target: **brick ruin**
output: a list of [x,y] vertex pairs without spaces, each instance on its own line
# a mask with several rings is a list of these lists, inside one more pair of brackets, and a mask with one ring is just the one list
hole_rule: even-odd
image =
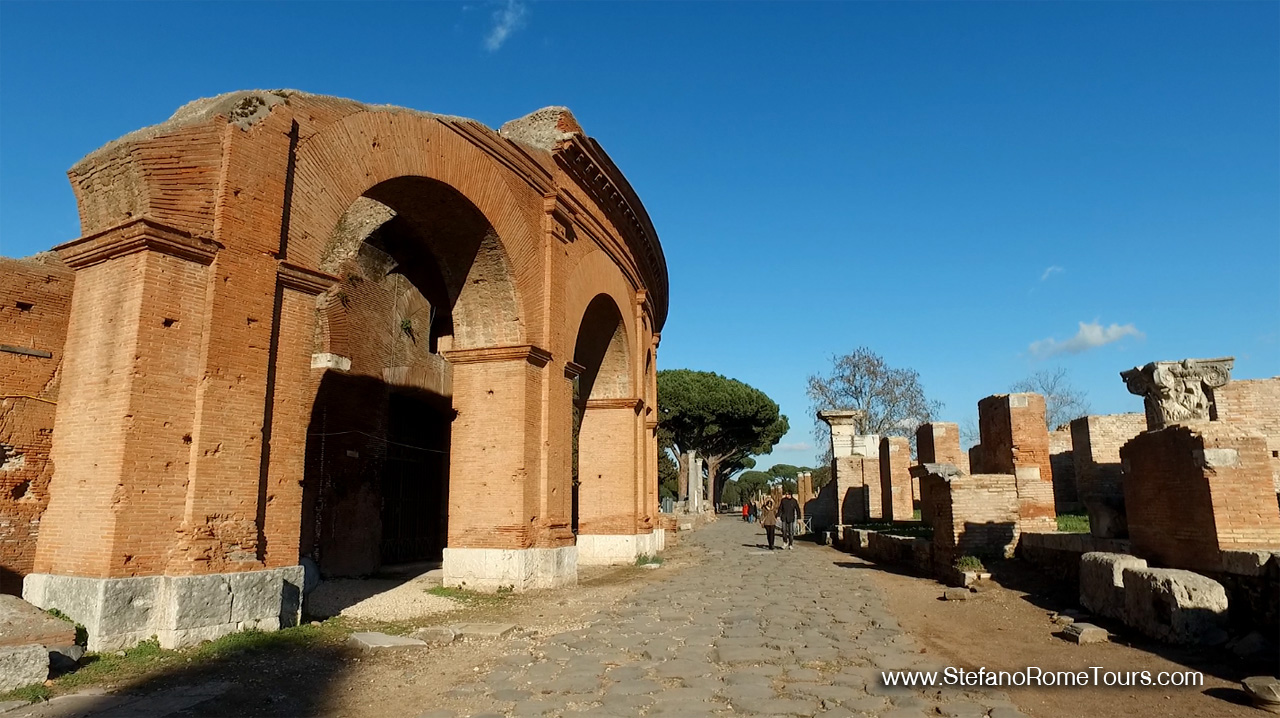
[[[68,172],[79,204],[82,237],[30,260],[5,260],[0,277],[0,591],[17,592],[41,607],[58,608],[89,628],[91,648],[102,650],[158,634],[164,646],[182,645],[245,627],[271,628],[297,620],[305,564],[328,576],[365,575],[388,563],[442,559],[446,585],[520,590],[574,583],[578,564],[632,561],[664,544],[657,513],[656,349],[667,310],[666,261],[644,208],[621,172],[565,108],[547,108],[493,130],[470,120],[296,92],[239,92],[189,103],[165,123],[132,133],[89,155]],[[122,613],[109,608],[123,600],[154,608]]]
[[[981,444],[962,452],[955,424],[925,423],[916,429],[916,462],[910,467],[923,522],[933,528],[932,539],[882,533],[856,525],[871,520],[860,514],[830,512],[848,525],[840,532],[842,545],[872,560],[903,564],[915,570],[956,581],[955,560],[961,556],[992,557],[1018,555],[1078,584],[1083,605],[1162,640],[1185,643],[1216,643],[1257,629],[1270,636],[1280,629],[1280,503],[1277,476],[1280,448],[1280,379],[1230,380],[1231,359],[1156,362],[1122,373],[1129,391],[1144,396],[1146,413],[1080,417],[1052,431],[1045,425],[1045,398],[1035,394],[994,395],[978,402]],[[829,499],[860,491],[854,414],[828,411],[819,415],[832,426],[833,469],[849,478]],[[1090,533],[1058,532],[1056,516],[1083,505],[1090,518]],[[882,487],[891,487],[894,472],[890,438],[881,440]],[[886,500],[882,517],[899,517]]]

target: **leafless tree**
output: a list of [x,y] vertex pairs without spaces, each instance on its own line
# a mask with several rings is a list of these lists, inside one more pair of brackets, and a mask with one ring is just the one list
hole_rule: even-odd
[[[941,403],[927,400],[915,370],[889,367],[879,355],[865,347],[859,347],[849,354],[833,358],[833,368],[829,375],[815,375],[808,378],[807,392],[814,412],[821,410],[862,410],[866,415],[857,423],[857,433],[885,436],[905,436],[912,440],[914,453],[914,434],[919,424],[930,421],[941,409]],[[819,447],[826,447],[825,462],[830,463],[829,427],[815,417],[815,436]]]
[[1075,419],[1089,414],[1090,408],[1085,392],[1071,385],[1066,369],[1060,367],[1055,369],[1045,369],[1014,383],[1011,387],[1012,392],[1029,392],[1041,394],[1046,399],[1046,424],[1051,431]]

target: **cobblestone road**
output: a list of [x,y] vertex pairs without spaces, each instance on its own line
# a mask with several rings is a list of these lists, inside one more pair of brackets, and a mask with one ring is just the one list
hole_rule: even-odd
[[[645,586],[630,598],[590,618],[584,628],[538,638],[533,644],[500,660],[497,667],[445,695],[485,710],[471,716],[727,716],[876,716],[906,718],[943,715],[1012,718],[1021,715],[1002,692],[970,693],[952,689],[911,689],[884,687],[879,671],[905,669],[938,670],[946,666],[925,653],[899,628],[864,568],[852,568],[838,551],[803,543],[791,551],[764,551],[754,544],[765,541],[759,527],[728,518],[681,537],[706,551],[703,563]],[[449,718],[469,714],[444,708],[423,713],[421,718]]]

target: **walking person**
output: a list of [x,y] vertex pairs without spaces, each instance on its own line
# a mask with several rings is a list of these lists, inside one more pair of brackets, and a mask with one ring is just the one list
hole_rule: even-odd
[[778,508],[778,519],[781,523],[782,531],[783,548],[789,550],[794,549],[794,538],[795,528],[800,516],[800,505],[790,492],[786,492],[780,502]]
[[775,546],[775,533],[777,518],[776,508],[772,497],[768,497],[764,501],[761,509],[760,520],[761,525],[765,528],[769,550],[774,550]]
[[749,502],[744,501],[742,505],[742,520],[745,522],[749,522],[750,518],[750,506]]

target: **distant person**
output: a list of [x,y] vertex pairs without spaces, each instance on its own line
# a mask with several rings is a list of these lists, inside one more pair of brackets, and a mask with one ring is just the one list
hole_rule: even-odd
[[775,546],[775,531],[777,519],[776,508],[772,497],[768,497],[764,501],[761,511],[760,522],[765,528],[769,550],[774,550]]
[[795,528],[800,516],[800,505],[790,492],[786,492],[780,502],[778,508],[778,519],[781,523],[782,531],[783,548],[791,551],[794,547],[794,540]]
[[742,520],[745,522],[749,522],[750,518],[750,506],[749,502],[743,502],[742,509]]
[[759,512],[759,506],[758,502],[752,501],[750,504],[750,511],[749,522],[754,523],[758,520]]

